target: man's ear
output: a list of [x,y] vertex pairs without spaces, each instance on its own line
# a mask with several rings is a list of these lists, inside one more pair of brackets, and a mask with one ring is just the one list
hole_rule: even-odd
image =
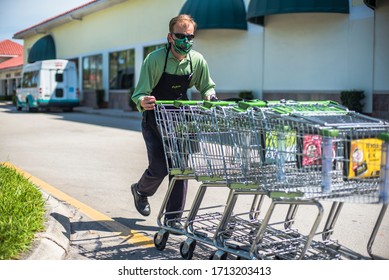
[[171,43],[174,41],[171,33],[168,33],[167,38],[168,42]]

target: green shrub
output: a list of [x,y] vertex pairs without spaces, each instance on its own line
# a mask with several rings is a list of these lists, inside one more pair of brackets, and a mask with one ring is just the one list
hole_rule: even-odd
[[254,99],[254,97],[252,91],[241,91],[239,94],[239,98],[246,100],[250,100]]
[[12,101],[12,97],[14,96],[10,95],[12,96],[7,95],[9,96],[0,96],[0,101]]
[[36,233],[44,229],[45,204],[41,192],[30,182],[15,170],[0,164],[0,260],[9,259],[17,259],[30,248],[34,239]]
[[340,99],[342,104],[343,105],[349,109],[357,112],[362,113],[363,109],[363,105],[362,100],[365,98],[364,91],[360,90],[350,90],[348,91],[341,91],[340,95]]

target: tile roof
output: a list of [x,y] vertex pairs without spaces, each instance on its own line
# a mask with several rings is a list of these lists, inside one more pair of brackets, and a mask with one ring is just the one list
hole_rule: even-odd
[[1,63],[0,64],[0,70],[4,70],[4,69],[16,67],[23,66],[24,60],[23,55],[21,56],[15,57],[7,60]]
[[4,41],[0,41],[0,56],[2,57],[9,58],[4,61],[0,63],[0,70],[16,67],[22,66],[24,62],[23,50],[23,46],[17,43],[10,40],[2,40]]
[[23,55],[23,46],[17,43],[10,40],[2,40],[4,41],[0,41],[0,56],[8,56]]

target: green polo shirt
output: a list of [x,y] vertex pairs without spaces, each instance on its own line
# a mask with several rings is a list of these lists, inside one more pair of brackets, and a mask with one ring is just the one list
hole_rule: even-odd
[[[152,91],[158,83],[163,73],[167,48],[160,48],[150,53],[145,59],[142,66],[139,80],[131,99],[136,103],[139,111],[143,111],[140,105],[140,100],[142,97],[150,95]],[[192,63],[193,75],[189,87],[195,86],[200,93],[204,100],[206,96],[215,95],[215,84],[210,76],[208,65],[206,61],[202,55],[196,51],[192,50],[189,52]],[[169,51],[167,63],[165,71],[170,74],[181,75],[187,75],[191,73],[189,54],[181,61],[175,58],[171,51]]]

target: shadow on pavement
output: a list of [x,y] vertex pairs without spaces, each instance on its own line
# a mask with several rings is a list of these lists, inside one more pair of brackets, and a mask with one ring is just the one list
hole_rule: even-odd
[[[4,112],[12,114],[29,114],[33,115],[38,114],[49,114],[56,117],[60,120],[82,123],[101,126],[120,129],[136,131],[141,132],[141,120],[139,116],[135,113],[120,113],[120,110],[118,110],[119,114],[116,115],[102,109],[100,110],[87,110],[77,109],[73,112],[63,112],[59,109],[50,109],[50,111],[29,112],[23,111],[17,111],[15,106],[9,103],[0,103],[0,107],[6,109]],[[99,113],[92,113],[96,111]]]
[[141,132],[141,121],[138,119],[125,118],[100,115],[88,114],[74,112],[72,113],[49,113],[61,117],[61,120],[88,124],[95,125],[103,126],[113,128],[128,130],[136,131]]
[[[154,233],[158,231],[159,227],[147,226],[143,226],[138,224],[141,219],[114,218],[114,220],[93,221],[83,220],[83,217],[76,221],[70,221],[70,247],[66,257],[67,260],[166,260],[182,260],[180,253],[180,244],[187,239],[183,236],[169,235],[165,250],[159,251],[154,246],[153,239]],[[208,259],[210,255],[215,249],[198,242],[192,259]],[[60,223],[66,223],[67,217],[57,214],[53,217]],[[142,235],[141,240],[136,242],[140,235]]]

